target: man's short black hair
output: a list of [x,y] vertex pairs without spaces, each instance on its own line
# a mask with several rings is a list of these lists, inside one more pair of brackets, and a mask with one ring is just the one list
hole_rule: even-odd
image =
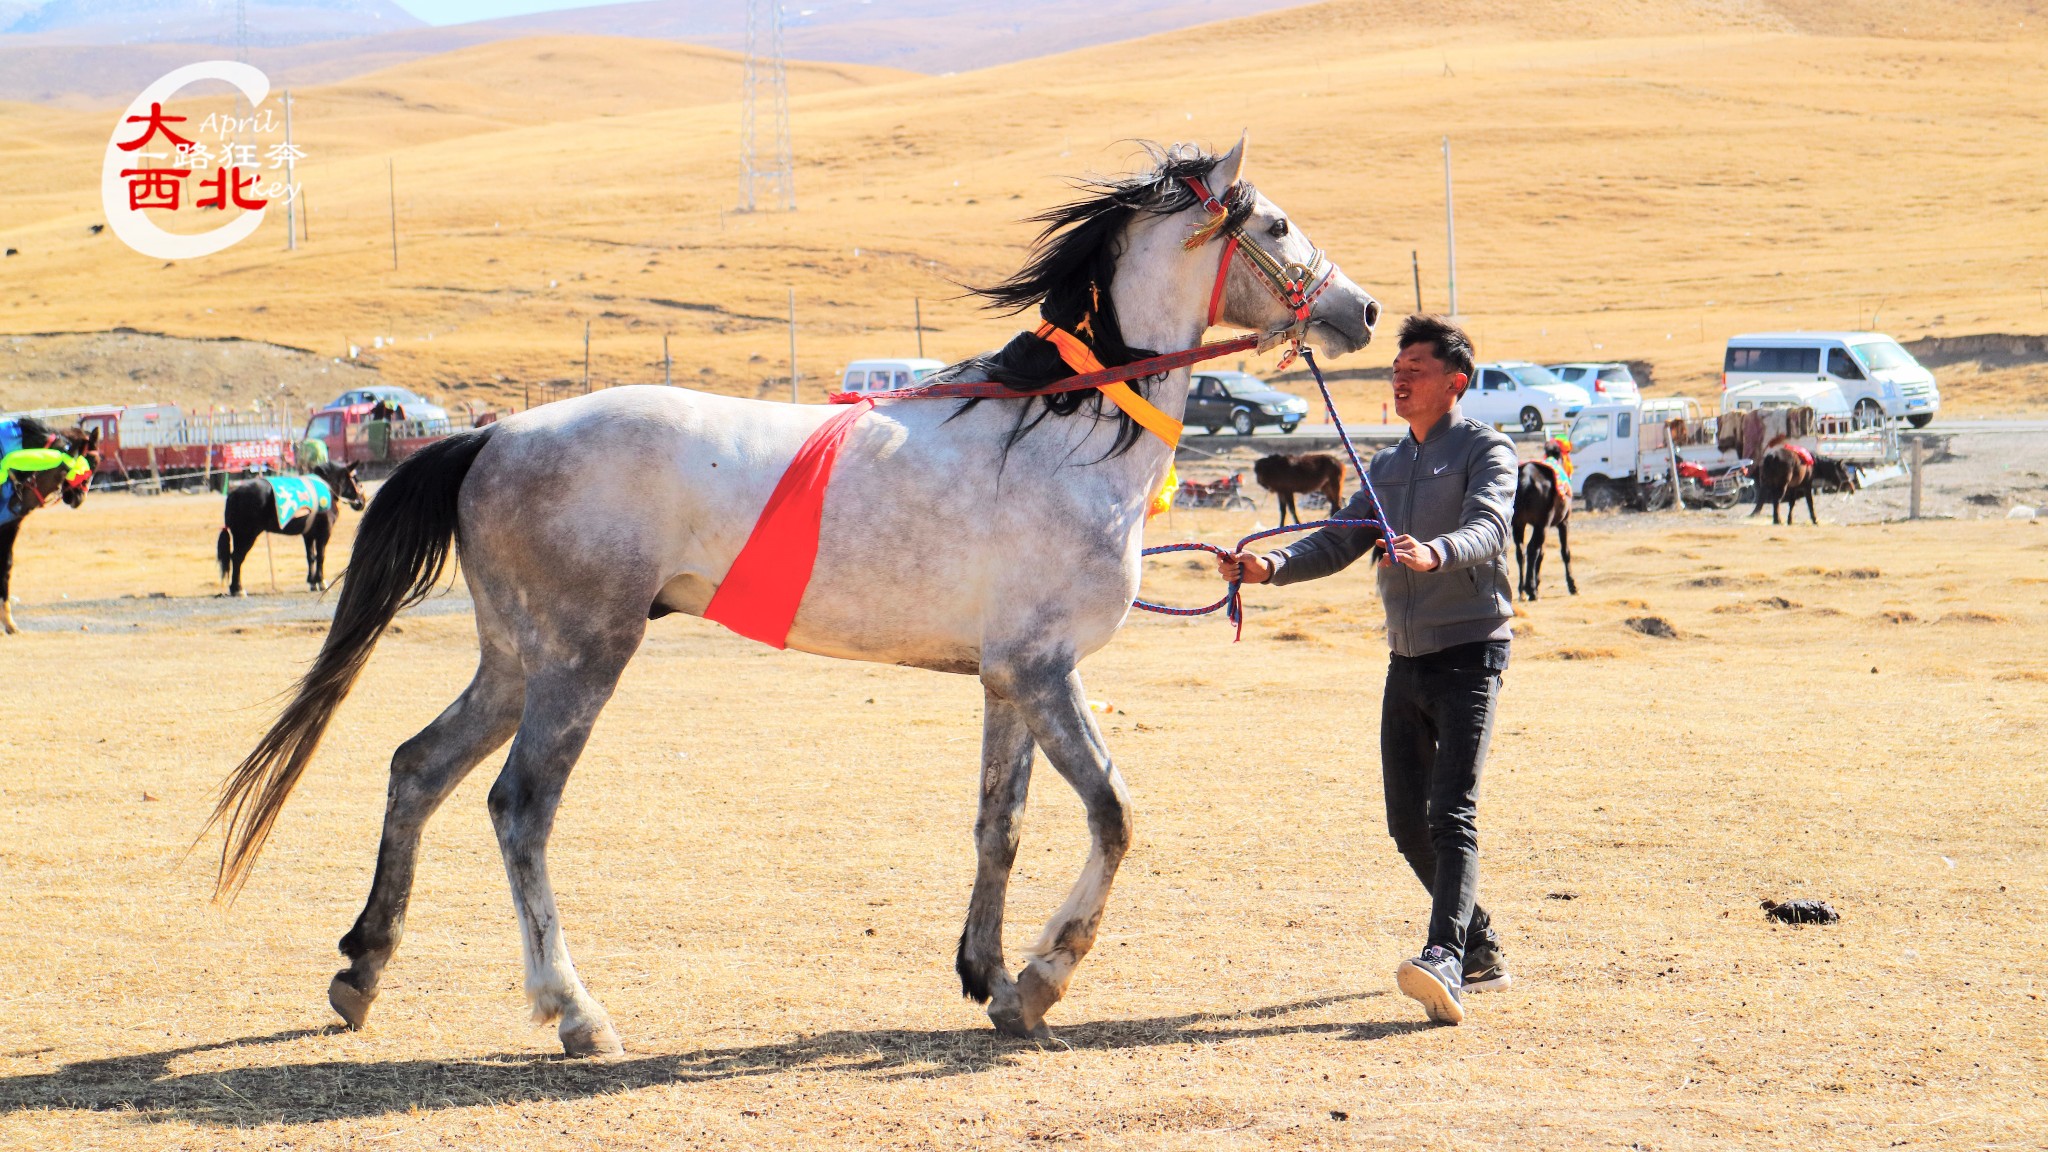
[[1399,334],[1399,348],[1403,350],[1417,343],[1430,343],[1435,355],[1450,372],[1466,374],[1469,386],[1475,367],[1473,344],[1464,330],[1441,316],[1421,313],[1410,316],[1404,321]]

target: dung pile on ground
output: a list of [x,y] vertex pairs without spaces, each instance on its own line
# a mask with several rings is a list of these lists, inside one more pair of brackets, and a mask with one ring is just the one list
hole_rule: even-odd
[[1760,902],[1768,917],[1789,924],[1815,923],[1828,924],[1837,922],[1841,919],[1840,914],[1825,901],[1806,899],[1793,900],[1781,903],[1767,899]]

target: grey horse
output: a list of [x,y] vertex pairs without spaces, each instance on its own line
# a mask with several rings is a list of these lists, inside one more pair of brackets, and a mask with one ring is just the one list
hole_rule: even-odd
[[[361,1027],[401,935],[423,825],[470,770],[509,739],[512,750],[487,799],[522,931],[527,1000],[572,1055],[620,1052],[616,1031],[573,967],[551,887],[545,851],[557,804],[595,722],[653,617],[704,612],[800,445],[841,408],[782,404],[649,386],[616,388],[542,407],[428,447],[393,473],[364,516],[325,644],[272,728],[225,782],[213,820],[227,824],[218,891],[237,891],[330,719],[393,615],[430,592],[452,544],[473,597],[482,657],[469,688],[393,756],[377,867],[365,907],[339,947],[350,963],[331,980],[330,1003],[351,1027]],[[1003,1033],[1036,1038],[1095,939],[1116,871],[1133,836],[1130,797],[1088,708],[1076,665],[1118,631],[1138,590],[1145,511],[1174,454],[1096,394],[970,401],[886,400],[861,415],[845,437],[824,503],[815,567],[786,640],[790,649],[978,676],[985,690],[977,869],[956,963],[964,987]],[[1239,179],[1245,143],[1219,158],[1184,146],[1154,152],[1154,170],[1086,187],[1089,196],[1038,218],[1048,225],[1027,268],[986,293],[994,304],[1089,328],[1106,364],[1194,346],[1211,320],[1340,355],[1368,344],[1380,306],[1333,267],[1276,205]],[[1093,840],[1086,864],[1012,979],[1002,947],[1003,906],[1036,748],[1082,798]],[[949,369],[952,378],[1032,385],[1045,368],[1023,336],[1006,350]],[[1151,402],[1176,419],[1186,404],[1186,368],[1134,383]],[[1320,268],[1316,291],[1291,300],[1273,277]],[[887,570],[894,594],[874,597],[874,573]],[[1227,208],[1233,247],[1216,230]]]

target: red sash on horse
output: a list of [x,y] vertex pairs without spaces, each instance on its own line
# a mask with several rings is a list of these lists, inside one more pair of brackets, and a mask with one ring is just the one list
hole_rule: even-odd
[[749,537],[707,605],[703,616],[741,635],[781,649],[810,580],[816,560],[824,499],[839,449],[854,422],[873,405],[865,399],[832,416],[806,439],[778,482]]
[[1813,454],[1805,448],[1797,444],[1787,441],[1784,446],[1796,455],[1804,466],[1810,469],[1814,466],[1815,462]]

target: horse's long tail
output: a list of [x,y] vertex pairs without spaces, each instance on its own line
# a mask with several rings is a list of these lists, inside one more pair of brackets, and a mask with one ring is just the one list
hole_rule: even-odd
[[458,498],[464,479],[495,426],[455,434],[412,455],[393,472],[364,513],[344,576],[333,621],[318,656],[265,736],[224,781],[207,829],[225,821],[226,832],[216,884],[216,899],[232,897],[245,882],[285,802],[317,748],[333,712],[347,695],[383,630],[400,611],[430,595],[446,562],[458,523]]
[[232,537],[229,527],[223,526],[217,538],[216,554],[221,578],[225,578],[230,574],[232,555]]

